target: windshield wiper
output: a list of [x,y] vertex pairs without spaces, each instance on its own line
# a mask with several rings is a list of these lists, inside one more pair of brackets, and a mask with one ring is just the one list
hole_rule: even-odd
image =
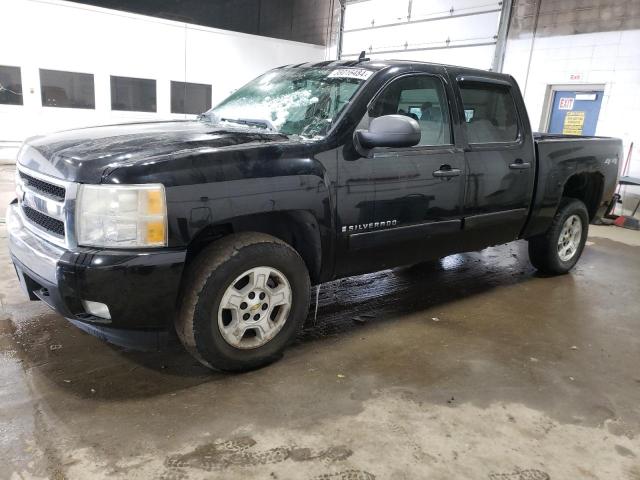
[[259,127],[267,129],[267,130],[276,132],[277,131],[273,124],[269,120],[265,119],[260,119],[238,118],[220,118],[220,121],[225,122],[235,123],[255,127]]
[[233,123],[250,127],[255,127],[265,129],[271,132],[277,133],[288,138],[290,136],[278,131],[275,127],[269,120],[265,119],[234,118],[219,117],[212,112],[206,112],[201,114],[197,118],[198,121],[206,121],[210,123],[219,125],[222,122]]

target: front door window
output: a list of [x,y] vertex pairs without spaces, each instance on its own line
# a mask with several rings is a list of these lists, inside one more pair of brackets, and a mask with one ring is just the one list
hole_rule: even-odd
[[420,126],[421,134],[420,146],[434,145],[448,145],[452,143],[449,112],[442,82],[436,77],[424,75],[402,77],[388,86],[376,100],[369,111],[369,119],[384,115],[397,114],[408,116],[416,120]]

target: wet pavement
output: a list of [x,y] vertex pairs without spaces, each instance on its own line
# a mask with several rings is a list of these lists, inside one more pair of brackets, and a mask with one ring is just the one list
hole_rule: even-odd
[[569,276],[540,278],[528,263],[524,241],[448,258],[435,265],[407,267],[337,281],[321,287],[317,319],[311,310],[304,332],[279,363],[241,376],[210,373],[175,345],[154,353],[132,352],[108,345],[80,331],[38,302],[28,302],[19,290],[5,247],[0,250],[0,423],[0,478],[147,478],[300,479],[331,480],[453,478],[500,480],[586,479],[640,479],[640,233],[617,240],[615,227],[594,228],[581,262]]

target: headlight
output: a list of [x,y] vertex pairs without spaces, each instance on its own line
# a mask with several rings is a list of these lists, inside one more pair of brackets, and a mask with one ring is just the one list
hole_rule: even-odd
[[152,247],[165,246],[167,242],[167,222],[165,190],[162,184],[150,184],[146,185],[80,185],[78,195],[76,210],[76,220],[77,240],[79,245],[118,248]]

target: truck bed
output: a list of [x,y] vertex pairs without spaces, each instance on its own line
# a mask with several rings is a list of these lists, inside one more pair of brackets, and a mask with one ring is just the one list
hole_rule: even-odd
[[590,210],[591,221],[605,212],[603,206],[607,204],[613,195],[617,182],[619,166],[623,158],[622,141],[616,138],[591,136],[582,136],[540,133],[534,133],[534,143],[537,159],[536,181],[530,217],[524,236],[525,238],[542,233],[548,228],[561,198],[565,193],[568,179],[577,174],[584,178],[589,177],[599,185],[601,202]]

